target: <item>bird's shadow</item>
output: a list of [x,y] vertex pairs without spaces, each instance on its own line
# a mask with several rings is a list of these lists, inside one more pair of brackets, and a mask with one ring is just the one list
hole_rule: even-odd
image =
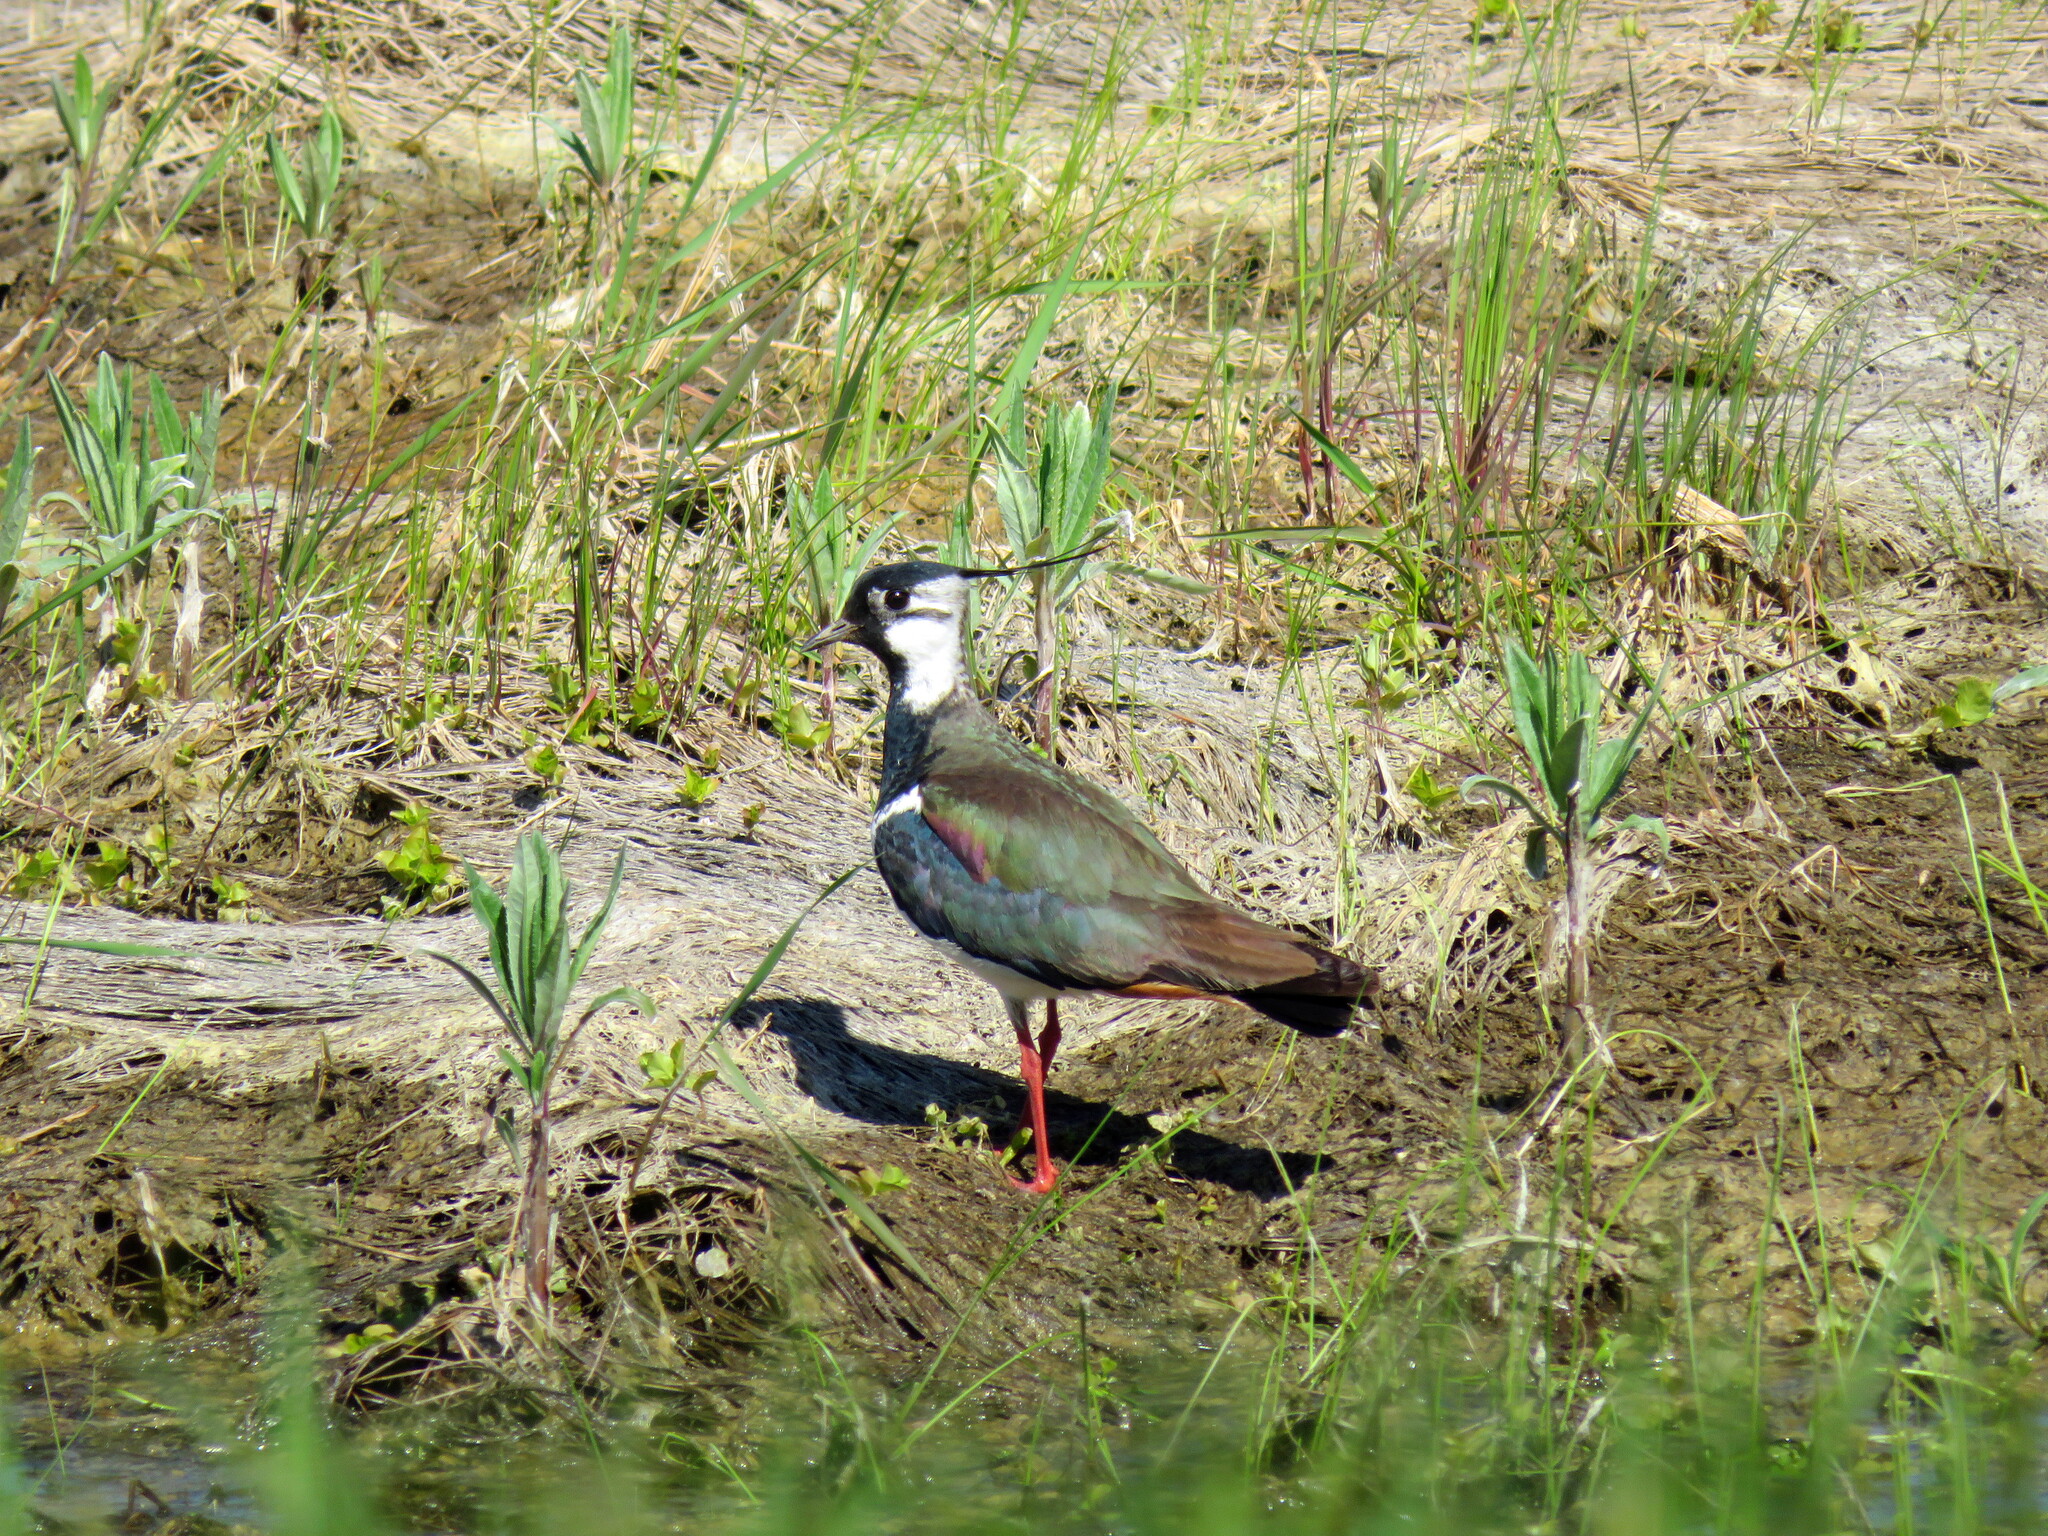
[[[961,1062],[866,1041],[851,1034],[841,1005],[818,997],[784,997],[752,1000],[734,1015],[735,1028],[765,1031],[787,1043],[795,1065],[797,1086],[822,1106],[844,1116],[878,1126],[912,1127],[930,1124],[928,1107],[936,1105],[951,1119],[973,1116],[985,1119],[998,1145],[1023,1112],[1024,1094],[1020,1080]],[[1161,1159],[1175,1172],[1269,1199],[1284,1196],[1317,1171],[1322,1161],[1315,1155],[1241,1146],[1193,1128],[1174,1136]],[[1087,1165],[1117,1165],[1133,1151],[1159,1142],[1160,1134],[1146,1119],[1048,1088],[1046,1102],[1055,1156]]]

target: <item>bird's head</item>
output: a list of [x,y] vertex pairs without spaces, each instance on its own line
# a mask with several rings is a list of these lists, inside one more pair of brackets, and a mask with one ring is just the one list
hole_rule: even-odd
[[837,620],[803,642],[806,650],[817,650],[835,642],[857,644],[872,652],[894,671],[929,657],[951,656],[957,662],[967,603],[967,575],[958,568],[928,561],[905,561],[878,567],[864,574],[853,588]]
[[971,569],[918,560],[891,563],[866,572],[854,586],[837,620],[803,642],[803,649],[816,651],[835,643],[856,643],[876,655],[889,670],[894,697],[921,713],[952,693],[965,677],[962,647],[969,581],[995,577],[1007,577],[1087,557],[1100,546],[1092,545],[1071,554],[1005,568]]

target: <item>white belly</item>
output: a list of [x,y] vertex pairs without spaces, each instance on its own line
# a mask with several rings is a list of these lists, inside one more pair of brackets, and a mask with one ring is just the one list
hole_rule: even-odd
[[949,941],[926,936],[926,942],[948,959],[961,966],[997,989],[1008,1003],[1022,1004],[1047,1000],[1069,995],[1065,990],[1048,986],[1013,969],[970,954]]

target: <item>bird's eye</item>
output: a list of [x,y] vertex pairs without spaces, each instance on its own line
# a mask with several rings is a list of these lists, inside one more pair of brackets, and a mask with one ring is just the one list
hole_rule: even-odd
[[908,605],[911,596],[906,589],[892,588],[887,591],[884,598],[885,605],[892,611],[903,611]]

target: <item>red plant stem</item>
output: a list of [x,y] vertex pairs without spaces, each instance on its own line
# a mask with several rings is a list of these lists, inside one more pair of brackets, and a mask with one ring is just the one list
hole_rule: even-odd
[[540,1097],[531,1108],[527,1162],[514,1231],[514,1244],[527,1301],[537,1315],[546,1316],[551,1308],[553,1247],[550,1190],[550,1089],[544,1084]]

